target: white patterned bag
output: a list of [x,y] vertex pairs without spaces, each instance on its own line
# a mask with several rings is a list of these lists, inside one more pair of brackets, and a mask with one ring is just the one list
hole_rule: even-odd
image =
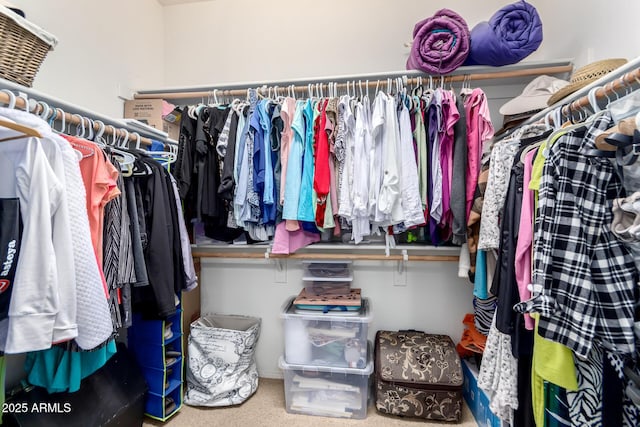
[[247,316],[213,314],[204,316],[192,323],[188,343],[187,388],[183,402],[189,405],[214,407],[235,405],[245,402],[258,388],[258,374],[254,354],[260,331],[261,319]]

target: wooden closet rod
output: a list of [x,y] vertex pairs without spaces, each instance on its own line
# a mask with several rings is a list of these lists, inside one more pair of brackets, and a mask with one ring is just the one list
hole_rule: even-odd
[[[66,112],[62,112],[59,108],[56,112],[55,120],[62,121],[64,116],[65,125],[81,125],[84,118],[85,126],[87,123],[86,117]],[[128,133],[128,139],[129,143],[136,144],[138,134],[134,132],[130,132],[121,128],[117,128],[110,125],[106,125],[104,132],[105,135],[114,135],[118,138],[125,137]],[[27,110],[27,103],[24,97],[15,97],[15,109]],[[10,105],[11,97],[8,93],[0,91],[0,102],[6,105]],[[152,139],[140,136],[140,144],[148,146],[152,144]],[[36,104],[35,108],[31,109],[30,112],[35,114],[39,114],[43,112],[43,108],[40,104]],[[94,131],[100,131],[100,125],[93,120],[93,127]]]
[[273,258],[282,259],[300,259],[323,260],[336,259],[378,261],[401,261],[405,260],[410,261],[446,261],[457,262],[460,257],[452,255],[406,255],[408,256],[401,255],[365,254],[341,253],[340,254],[322,253],[296,253],[287,255],[282,254],[247,252],[227,252],[223,251],[215,252],[201,252],[195,251],[191,254],[194,259],[201,258],[243,259],[269,259]]
[[[565,65],[505,71],[488,72],[484,73],[466,74],[443,76],[446,83],[460,82],[467,80],[477,80],[498,79],[524,77],[545,74],[554,74],[571,73],[573,66],[571,64]],[[142,93],[135,94],[133,98],[140,99],[178,99],[201,98],[212,96],[215,93],[221,96],[246,96],[248,85],[245,89],[217,89],[213,88],[209,91],[197,91]],[[368,88],[374,88],[378,85],[383,88],[386,83],[386,79],[375,79],[368,81]],[[297,85],[298,86],[278,86],[285,91],[288,87],[292,87],[297,92],[308,92],[308,85]],[[367,88],[367,83],[361,78],[354,77],[353,79],[347,79],[349,83],[356,81],[356,89],[361,85]],[[413,77],[411,78],[403,78],[404,84],[410,85],[414,85],[418,84],[420,77]],[[272,88],[276,85],[265,84],[257,88],[261,94],[266,95],[268,86]],[[343,89],[347,87],[347,82],[336,84],[337,89]],[[327,82],[317,83],[322,86],[323,90],[329,87]],[[440,80],[441,76],[432,76],[436,83]],[[423,83],[429,79],[429,76],[421,77]],[[315,87],[316,82],[308,81]]]
[[[624,91],[633,87],[634,84],[638,86],[634,90],[640,89],[640,68],[635,68],[637,69],[628,72],[620,77],[613,80],[598,88],[595,92],[596,100],[601,100],[605,98],[609,99],[615,95],[617,99],[620,97],[619,90]],[[568,116],[575,111],[582,110],[591,106],[590,100],[589,100],[588,96],[583,96],[562,107],[562,114]]]

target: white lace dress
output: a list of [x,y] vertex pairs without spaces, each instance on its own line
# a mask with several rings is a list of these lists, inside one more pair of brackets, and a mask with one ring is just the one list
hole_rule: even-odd
[[478,386],[488,395],[491,411],[504,421],[512,425],[514,411],[518,408],[517,377],[518,368],[517,361],[513,356],[511,350],[511,337],[498,331],[495,325],[495,315],[494,317],[486,344],[478,379]]

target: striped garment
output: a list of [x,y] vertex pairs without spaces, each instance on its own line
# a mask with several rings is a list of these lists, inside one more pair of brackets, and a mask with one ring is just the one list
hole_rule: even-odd
[[474,314],[474,321],[476,329],[485,336],[488,336],[493,318],[495,314],[497,306],[497,297],[490,297],[486,299],[473,298]]
[[121,224],[122,218],[121,197],[115,197],[106,204],[104,211],[103,246],[103,269],[109,293],[109,304],[113,325],[113,329],[114,333],[123,326],[118,303],[118,280],[121,233],[122,229]]

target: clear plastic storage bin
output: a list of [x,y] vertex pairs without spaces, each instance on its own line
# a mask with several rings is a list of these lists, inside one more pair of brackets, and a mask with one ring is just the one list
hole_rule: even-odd
[[342,368],[288,364],[282,356],[279,360],[279,366],[284,372],[284,380],[286,411],[292,413],[332,417],[366,419],[369,395],[369,378],[373,370],[373,363],[371,359],[368,360],[364,369]]
[[305,290],[308,295],[317,295],[348,294],[350,290],[353,279],[351,268],[351,261],[335,261],[329,260],[315,261],[303,261],[304,269],[303,281],[305,285]]
[[366,367],[368,358],[367,342],[369,325],[372,320],[372,312],[367,298],[362,298],[361,310],[345,312],[341,311],[324,313],[317,311],[298,310],[293,304],[294,297],[290,297],[280,313],[284,323],[285,347],[285,361],[292,364],[358,368],[362,369]]
[[352,281],[353,279],[350,260],[304,260],[302,262],[305,269],[303,280],[338,281]]

